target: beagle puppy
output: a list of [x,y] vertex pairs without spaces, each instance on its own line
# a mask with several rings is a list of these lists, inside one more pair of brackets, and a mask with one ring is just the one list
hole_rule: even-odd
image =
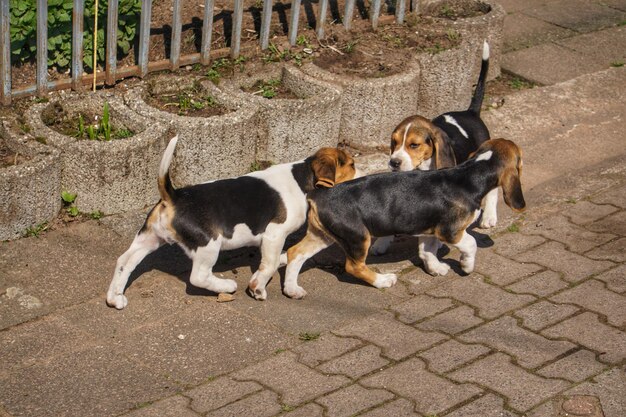
[[[480,117],[480,113],[484,95],[486,78],[489,66],[489,44],[484,41],[480,74],[469,108],[464,111],[458,111],[441,114],[431,121],[421,116],[411,116],[402,121],[394,130],[391,137],[389,166],[392,171],[429,170],[451,167],[466,160],[472,152],[476,151],[480,145],[490,137],[488,129]],[[497,200],[498,192],[496,188],[492,193],[487,195],[483,204],[484,209],[480,223],[480,228],[490,228],[495,226],[497,222]],[[394,237],[379,238],[372,247],[372,254],[377,255],[385,253]]]
[[437,245],[437,239],[457,247],[461,253],[461,268],[468,274],[473,271],[477,246],[474,238],[466,232],[467,227],[478,217],[481,202],[486,195],[498,186],[502,187],[505,203],[517,212],[526,208],[521,186],[522,150],[513,142],[505,139],[493,139],[483,143],[468,161],[453,168],[431,171],[411,171],[399,173],[384,173],[367,176],[342,184],[322,192],[314,191],[308,195],[309,206],[307,235],[287,252],[288,261],[284,289],[285,294],[293,298],[303,298],[307,292],[297,284],[298,274],[304,262],[318,252],[337,241],[346,254],[345,271],[378,288],[385,288],[394,285],[397,279],[396,274],[380,274],[369,269],[365,263],[372,237],[400,234],[424,236],[428,238],[420,242],[420,255],[427,271],[449,266],[440,262],[432,248]]
[[[161,199],[149,213],[145,222],[127,251],[119,257],[107,295],[107,304],[118,309],[123,309],[128,302],[124,292],[130,274],[144,257],[166,243],[177,243],[193,261],[190,284],[219,293],[224,292],[233,293],[238,287],[234,280],[217,278],[211,271],[218,258],[219,251],[249,246],[260,246],[262,257],[259,269],[252,275],[249,285],[250,292],[257,300],[264,300],[267,295],[265,286],[279,266],[282,248],[288,235],[295,231],[305,223],[307,208],[306,194],[316,188],[326,188],[355,177],[356,173],[353,159],[345,151],[333,148],[322,148],[312,156],[302,161],[277,165],[236,178],[226,179],[175,189],[169,177],[169,168],[177,142],[176,136],[168,144],[160,164],[158,186]],[[283,264],[287,260],[283,254]]]

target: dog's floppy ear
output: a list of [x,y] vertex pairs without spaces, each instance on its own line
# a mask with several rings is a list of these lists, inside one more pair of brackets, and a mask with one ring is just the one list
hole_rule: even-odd
[[524,198],[521,185],[521,181],[519,175],[518,170],[509,168],[504,171],[501,178],[501,184],[503,192],[504,201],[508,206],[517,211],[521,211],[525,209],[526,204]]
[[437,127],[433,128],[431,137],[432,141],[432,145],[434,149],[433,153],[434,155],[435,169],[439,169],[456,166],[456,160],[448,135],[441,129]]
[[326,152],[320,151],[315,155],[311,165],[315,176],[315,188],[332,188],[335,184],[336,162],[334,158]]

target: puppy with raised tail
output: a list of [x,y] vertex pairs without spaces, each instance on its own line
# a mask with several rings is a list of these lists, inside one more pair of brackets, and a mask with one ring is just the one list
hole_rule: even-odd
[[[468,110],[449,112],[440,115],[431,121],[421,116],[411,116],[402,121],[395,129],[391,138],[389,166],[392,171],[429,170],[451,167],[464,162],[485,141],[489,139],[490,135],[488,129],[480,117],[480,113],[484,95],[485,84],[489,66],[489,44],[484,41],[482,56],[481,68],[477,84]],[[497,224],[497,204],[498,190],[496,189],[487,195],[482,203],[483,211],[479,226],[483,228],[491,228]],[[378,238],[370,250],[373,255],[379,255],[385,253],[393,239],[392,236]]]
[[267,297],[265,286],[278,267],[281,259],[281,251],[287,236],[303,225],[306,219],[307,204],[306,194],[316,188],[326,188],[355,177],[356,173],[353,160],[345,151],[333,148],[322,148],[314,155],[302,161],[277,165],[239,177],[221,180],[175,189],[169,177],[169,167],[173,157],[178,138],[174,136],[165,150],[159,169],[158,184],[161,199],[149,213],[145,222],[127,251],[119,257],[107,295],[107,304],[118,309],[124,308],[128,302],[124,292],[129,276],[143,258],[165,243],[177,243],[193,261],[190,284],[218,293],[222,292],[233,293],[238,287],[234,280],[217,278],[211,271],[218,258],[219,251],[250,246],[260,246],[262,257],[259,269],[252,275],[249,285],[250,292],[256,299],[263,300]]
[[[459,249],[461,253],[461,268],[468,274],[473,271],[477,245],[473,237],[466,232],[467,227],[477,218],[483,198],[496,187],[502,187],[505,201],[512,209],[520,211],[526,208],[521,186],[522,150],[513,142],[503,139],[493,139],[483,143],[468,161],[458,166],[442,170],[375,174],[356,179],[321,192],[314,191],[308,195],[309,206],[307,235],[301,241],[287,251],[288,261],[285,280],[284,293],[293,298],[302,298],[307,292],[297,284],[298,273],[305,261],[334,242],[338,243],[346,254],[345,271],[378,288],[391,287],[397,280],[395,274],[380,274],[369,269],[365,263],[372,237],[399,234],[432,236]],[[447,265],[440,262],[432,248],[420,247],[420,255],[427,269],[435,270]]]

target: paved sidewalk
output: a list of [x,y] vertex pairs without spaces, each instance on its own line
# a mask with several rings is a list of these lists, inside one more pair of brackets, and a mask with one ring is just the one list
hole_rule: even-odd
[[[473,230],[479,244],[476,272],[466,277],[459,273],[458,252],[441,253],[454,269],[445,277],[432,277],[422,272],[413,238],[398,238],[386,256],[369,258],[379,271],[400,273],[399,284],[385,291],[362,285],[342,272],[343,257],[336,247],[322,253],[303,271],[300,281],[310,295],[298,302],[282,295],[278,275],[270,282],[268,302],[256,302],[239,290],[233,303],[216,303],[216,296],[188,285],[191,264],[176,247],[162,248],[143,262],[126,292],[130,303],[122,312],[106,307],[104,299],[116,258],[125,250],[142,221],[142,213],[75,224],[35,237],[0,243],[0,416],[101,416],[156,417],[239,416],[333,417],[348,416],[545,417],[586,416],[623,417],[626,413],[626,148],[626,68],[612,68],[607,61],[601,68],[584,65],[566,81],[542,79],[545,85],[507,96],[503,106],[483,113],[492,134],[516,140],[525,152],[523,181],[528,210],[521,216],[500,205],[498,228],[494,231]],[[502,0],[514,19],[507,19],[505,69],[519,75],[554,56],[551,52],[516,61],[518,55],[553,47],[555,39],[584,40],[594,52],[603,55],[625,38],[611,35],[609,47],[600,39],[618,29],[626,8],[623,0],[590,1]],[[255,249],[223,253],[218,264],[219,274],[236,280],[242,290],[259,259]],[[384,167],[385,154],[360,156],[362,166]],[[511,27],[524,18],[529,29]],[[536,46],[522,49],[521,38]],[[577,21],[577,27],[567,27],[566,21]]]

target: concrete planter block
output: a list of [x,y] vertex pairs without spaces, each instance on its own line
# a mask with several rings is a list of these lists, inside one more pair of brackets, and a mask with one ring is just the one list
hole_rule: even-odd
[[340,142],[346,143],[359,148],[372,148],[380,146],[387,146],[393,130],[402,119],[417,113],[420,83],[420,70],[418,65],[411,65],[405,72],[381,78],[365,78],[336,74],[321,68],[313,63],[307,63],[301,68],[305,73],[316,78],[338,85],[342,88],[341,105],[341,122],[339,134]]
[[[256,118],[257,106],[253,103],[236,103],[225,93],[210,82],[193,76],[178,76],[166,74],[151,80],[149,86],[143,85],[133,89],[125,94],[124,100],[129,107],[143,116],[168,124],[178,134],[179,139],[171,171],[173,182],[177,187],[201,183],[217,179],[238,176],[248,172],[255,158],[257,136],[256,131]],[[221,115],[206,117],[198,117],[177,115],[156,108],[146,103],[145,98],[148,87],[153,94],[182,91],[194,86],[209,95],[213,96],[218,104],[226,108],[231,112]]]
[[[341,91],[337,86],[315,79],[292,66],[274,65],[266,65],[263,71],[240,76],[228,81],[224,85],[234,103],[255,103],[259,109],[257,116],[258,124],[258,138],[256,156],[257,161],[269,161],[273,163],[281,163],[299,160],[308,157],[321,147],[337,147],[339,136]],[[259,80],[267,81],[271,79],[280,79],[282,85],[291,91],[298,98],[274,98],[268,99],[259,95],[243,92],[242,88],[251,88]]]
[[[490,48],[490,68],[487,79],[493,79],[500,75],[500,66],[504,18],[506,14],[502,6],[492,0],[482,1],[491,7],[490,12],[479,16],[449,21],[450,28],[461,34],[461,43],[458,47],[435,54],[421,53],[417,57],[422,73],[422,78],[420,84],[419,114],[431,118],[446,111],[464,110],[469,106],[474,86],[478,78],[484,41],[488,41]],[[445,4],[447,0],[423,1],[421,12],[427,15],[429,10],[435,10]]]
[[13,151],[26,156],[29,160],[14,166],[0,168],[0,241],[21,237],[27,229],[51,220],[56,217],[61,207],[61,184],[61,170],[60,153],[57,149],[38,143],[29,135],[23,133],[17,128],[14,120],[5,120],[0,127],[0,134],[4,139],[6,146]]
[[[135,209],[140,209],[155,203],[159,198],[156,181],[161,155],[171,134],[165,124],[156,123],[129,111],[120,99],[108,93],[78,95],[72,93],[64,96],[53,102],[34,105],[27,111],[26,118],[34,136],[44,138],[48,144],[61,150],[61,186],[63,190],[77,194],[76,205],[81,212],[92,212],[98,210],[106,214],[113,214]],[[71,118],[81,112],[102,115],[105,101],[109,103],[111,125],[131,129],[135,135],[122,139],[114,139],[108,142],[80,139],[62,134],[46,125],[42,118],[42,112],[60,109]]]

